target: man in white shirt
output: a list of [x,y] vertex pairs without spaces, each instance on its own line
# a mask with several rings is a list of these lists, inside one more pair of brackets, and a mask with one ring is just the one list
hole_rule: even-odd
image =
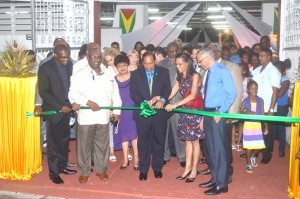
[[[96,175],[99,176],[100,180],[104,181],[108,180],[108,175],[106,174],[109,148],[109,138],[108,134],[110,118],[110,109],[101,110],[101,106],[121,106],[122,104],[117,83],[115,81],[114,77],[104,69],[100,67],[101,63],[101,52],[98,44],[94,43],[90,43],[87,47],[87,58],[88,64],[83,68],[74,74],[71,79],[71,84],[69,92],[69,97],[72,104],[73,102],[73,109],[78,111],[78,126],[77,149],[77,155],[79,174],[80,174],[79,181],[81,183],[86,183],[91,171],[91,150],[94,146],[94,160]],[[113,115],[117,123],[119,120],[120,114],[120,110],[113,110]],[[80,106],[87,106],[91,109],[80,109],[79,111]]]
[[[262,48],[259,54],[259,58],[261,66],[257,68],[253,71],[253,80],[258,83],[258,91],[257,95],[264,100],[264,110],[266,115],[274,115],[274,112],[277,112],[277,106],[276,102],[277,100],[278,92],[280,85],[281,74],[277,69],[271,62],[271,58],[272,54],[271,50],[268,48]],[[272,153],[273,145],[274,141],[271,129],[272,129],[271,125],[269,122],[267,131],[265,128],[264,140],[266,147],[263,151],[263,158],[260,163],[266,164],[269,163],[272,157]]]

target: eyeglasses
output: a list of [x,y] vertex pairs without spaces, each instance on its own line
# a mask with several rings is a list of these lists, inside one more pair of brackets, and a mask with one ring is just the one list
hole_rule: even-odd
[[208,57],[207,55],[206,57],[202,58],[199,62],[197,59],[197,63],[200,64],[201,64],[202,61]]

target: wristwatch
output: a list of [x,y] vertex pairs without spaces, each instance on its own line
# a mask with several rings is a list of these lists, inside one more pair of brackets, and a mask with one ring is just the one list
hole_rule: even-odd
[[268,111],[273,113],[274,111],[274,109],[268,109],[270,110]]

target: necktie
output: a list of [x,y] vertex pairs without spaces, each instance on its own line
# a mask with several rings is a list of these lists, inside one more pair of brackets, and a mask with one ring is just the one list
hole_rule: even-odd
[[205,106],[206,104],[206,100],[205,102],[207,92],[208,82],[210,74],[210,70],[208,68],[207,73],[204,86],[204,107],[207,107]]
[[152,95],[152,91],[153,77],[152,72],[148,72],[148,76],[149,76],[148,80],[148,84],[150,92],[150,95]]

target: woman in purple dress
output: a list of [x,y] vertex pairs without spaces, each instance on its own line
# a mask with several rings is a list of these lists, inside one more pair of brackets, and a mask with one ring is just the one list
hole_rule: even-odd
[[[117,129],[115,130],[114,137],[114,148],[117,150],[123,150],[123,159],[124,157],[123,163],[120,167],[121,171],[122,170],[126,169],[129,164],[128,155],[128,151],[129,143],[131,142],[133,148],[134,156],[134,170],[138,170],[138,162],[137,139],[137,130],[135,121],[133,119],[133,110],[122,110],[121,113],[120,122]],[[129,63],[129,58],[125,55],[119,55],[115,57],[114,63],[118,71],[118,76],[117,74],[115,78],[118,85],[121,98],[122,102],[122,106],[128,107],[129,106],[134,106],[134,103],[130,95],[130,78]]]
[[[194,181],[197,175],[197,168],[200,152],[200,148],[199,139],[204,139],[204,132],[201,130],[200,125],[202,121],[201,116],[183,113],[179,114],[178,127],[177,131],[179,139],[185,141],[186,145],[185,149],[186,153],[186,164],[185,169],[181,175],[176,178],[178,180],[183,180],[187,178],[185,182],[189,183]],[[172,89],[169,99],[173,98],[178,91],[185,97],[181,100],[174,104],[169,104],[165,107],[167,111],[172,111],[172,109],[181,106],[186,109],[191,109],[186,104],[196,98],[196,96],[201,95],[200,89],[201,83],[200,75],[195,70],[193,66],[193,61],[187,53],[182,53],[176,56],[177,80]],[[187,91],[190,91],[190,94],[184,95]]]

